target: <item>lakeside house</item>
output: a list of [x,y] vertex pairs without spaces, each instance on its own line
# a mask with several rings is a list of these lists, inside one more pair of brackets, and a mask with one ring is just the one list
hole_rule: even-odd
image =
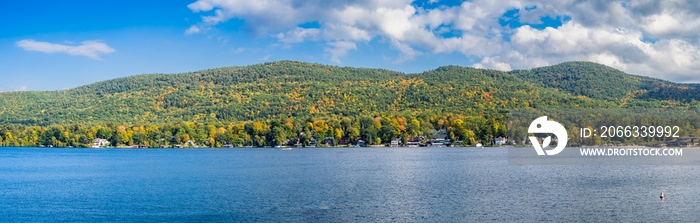
[[431,147],[449,147],[450,145],[450,141],[446,139],[437,139],[431,142]]
[[497,145],[505,145],[507,141],[507,138],[503,137],[496,137],[494,141],[494,144]]
[[398,138],[392,138],[391,143],[391,147],[399,147],[401,143],[401,140]]
[[451,143],[450,143],[447,132],[444,128],[440,130],[432,130],[430,131],[434,134],[430,141],[430,146],[433,147],[441,147],[450,146]]
[[410,141],[405,145],[408,147],[420,147],[420,142]]
[[445,129],[442,129],[438,130],[431,130],[429,131],[433,134],[433,138],[432,136],[431,140],[442,139],[447,139],[448,137],[447,131]]
[[95,138],[93,141],[92,149],[93,148],[100,148],[106,145],[110,145],[110,142],[108,140],[100,138]]
[[420,147],[420,142],[416,141],[410,141],[406,143],[406,147]]
[[316,147],[317,141],[316,139],[312,137],[309,141],[309,143],[308,147]]
[[339,145],[346,145],[350,144],[350,139],[347,137],[342,137],[339,141]]
[[420,137],[415,137],[411,139],[406,143],[407,148],[408,147],[420,147]]
[[194,141],[190,140],[187,141],[183,144],[189,148],[197,148],[199,147]]
[[335,138],[333,137],[325,137],[325,138],[322,143],[325,144],[326,147],[331,146],[333,146],[335,141]]
[[700,138],[699,138],[695,135],[687,135],[689,136],[685,136],[677,138],[673,140],[660,142],[652,144],[649,146],[658,147],[694,147],[698,145]]

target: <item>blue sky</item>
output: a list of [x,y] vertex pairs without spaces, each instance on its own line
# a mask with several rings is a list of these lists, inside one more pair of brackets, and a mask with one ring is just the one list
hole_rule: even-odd
[[119,77],[151,73],[178,73],[225,66],[239,66],[279,60],[295,60],[333,65],[392,69],[408,73],[425,71],[444,65],[457,65],[504,70],[525,69],[575,60],[599,62],[631,73],[681,82],[696,82],[700,80],[700,19],[700,3],[693,1],[648,1],[642,2],[610,1],[531,1],[514,0],[494,1],[481,0],[465,1],[416,1],[350,0],[346,1],[294,0],[243,1],[235,0],[62,1],[0,1],[0,23],[3,30],[0,34],[0,91],[35,90],[59,90]]

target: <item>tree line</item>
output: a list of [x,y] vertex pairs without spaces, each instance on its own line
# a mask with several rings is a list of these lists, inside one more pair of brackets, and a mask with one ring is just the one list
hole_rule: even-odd
[[345,137],[351,146],[362,140],[368,145],[381,145],[389,143],[393,138],[399,138],[404,146],[408,141],[416,139],[425,142],[434,137],[434,130],[444,130],[449,141],[466,145],[482,142],[488,144],[496,137],[503,137],[508,134],[502,116],[470,116],[450,114],[442,115],[420,114],[416,115],[393,115],[322,118],[309,117],[305,118],[287,117],[283,116],[263,121],[251,121],[231,123],[221,122],[181,122],[169,124],[161,124],[130,126],[107,123],[100,125],[73,124],[67,125],[54,125],[46,127],[32,127],[21,125],[0,125],[0,146],[46,147],[90,147],[97,138],[109,140],[109,146],[116,147],[141,146],[150,148],[171,147],[185,144],[189,141],[201,147],[221,147],[228,145],[235,147],[261,147],[302,145],[307,147],[315,140],[322,147],[327,141],[330,146],[336,146]]

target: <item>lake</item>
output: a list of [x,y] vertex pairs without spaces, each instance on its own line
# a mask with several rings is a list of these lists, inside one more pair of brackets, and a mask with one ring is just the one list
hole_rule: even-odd
[[[0,221],[30,222],[83,221],[130,221],[264,222],[411,222],[554,221],[559,222],[582,221],[625,221],[644,222],[697,221],[700,217],[700,166],[605,165],[549,166],[509,165],[507,148],[296,148],[292,150],[271,149],[97,149],[41,148],[0,148]],[[659,199],[659,192],[665,192],[666,200]]]

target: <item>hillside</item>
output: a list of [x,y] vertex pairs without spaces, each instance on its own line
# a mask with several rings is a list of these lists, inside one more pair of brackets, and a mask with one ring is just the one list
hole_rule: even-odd
[[[518,107],[575,106],[615,106],[594,97],[578,92],[550,90],[522,79],[522,72],[507,73],[498,71],[449,66],[417,74],[405,74],[388,70],[342,67],[287,61],[281,61],[240,67],[227,67],[180,74],[151,74],[134,76],[104,81],[63,91],[34,92],[8,92],[0,94],[0,123],[5,124],[17,124],[45,126],[55,124],[88,123],[103,123],[108,122],[130,124],[169,123],[183,121],[225,121],[229,122],[267,119],[281,115],[300,117],[312,116],[321,117],[408,112],[452,113],[473,114],[486,113]],[[606,97],[619,97],[620,93],[606,92]],[[592,99],[578,97],[584,94]],[[558,86],[544,86],[553,89]]]
[[616,69],[592,62],[567,62],[561,64],[527,70],[518,70],[509,72],[517,77],[541,87],[553,89],[573,95],[585,96],[590,98],[616,102],[621,105],[631,99],[640,106],[654,106],[653,101],[668,101],[690,103],[700,100],[700,88],[696,85],[675,83],[649,77],[630,75]]
[[[583,62],[572,62],[546,67],[508,72],[452,66],[446,66],[420,73],[407,74],[386,70],[330,66],[290,61],[281,61],[240,67],[227,67],[180,74],[147,74],[104,81],[68,90],[40,92],[0,92],[0,146],[21,146],[90,147],[95,139],[104,139],[96,146],[147,147],[152,148],[190,146],[220,147],[224,145],[239,146],[275,146],[328,145],[364,143],[378,145],[400,138],[404,144],[410,140],[428,143],[435,130],[445,130],[441,133],[456,145],[469,145],[479,142],[489,145],[495,138],[507,136],[506,113],[509,108],[600,107],[698,107],[698,86],[630,75],[598,64]],[[694,134],[700,127],[694,122],[683,127],[682,134]]]

